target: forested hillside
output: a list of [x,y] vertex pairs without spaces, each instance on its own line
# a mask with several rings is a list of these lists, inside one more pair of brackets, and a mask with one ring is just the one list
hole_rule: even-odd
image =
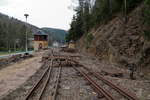
[[41,28],[43,31],[49,35],[50,44],[54,42],[54,41],[61,42],[65,42],[65,38],[68,33],[67,31],[61,29],[49,28]]
[[6,16],[8,15],[0,14],[0,51],[7,51],[11,49],[12,50],[16,49],[17,48],[24,50],[25,46],[26,34],[25,36],[26,30],[27,27],[28,38],[34,37],[33,36],[33,34],[38,28],[32,25],[29,24],[28,23],[26,28],[26,23],[18,20],[12,17]]
[[[79,0],[79,5],[76,9],[76,13],[73,18],[69,32],[68,36],[65,38],[69,41],[72,40],[76,40],[77,47],[80,51],[87,52],[97,57],[98,59],[107,61],[111,63],[113,63],[126,67],[131,64],[135,64],[139,69],[142,67],[146,67],[150,65],[150,56],[149,58],[150,47],[150,0]],[[90,3],[93,1],[95,3]]]
[[[115,17],[120,16],[124,22],[128,20],[127,17],[128,14],[136,7],[143,2],[144,2],[145,7],[142,12],[144,20],[142,21],[146,20],[148,23],[149,19],[150,12],[149,7],[150,6],[149,3],[150,1],[148,0],[78,0],[79,4],[79,6],[75,9],[76,13],[73,18],[72,20],[71,27],[69,31],[70,34],[65,38],[69,41],[71,40],[71,39],[76,41],[76,40],[80,39],[83,34],[87,35],[89,39],[92,38],[91,34],[87,34],[89,33],[91,29],[99,27],[99,25],[105,24]],[[145,24],[147,23],[145,22],[144,22]]]

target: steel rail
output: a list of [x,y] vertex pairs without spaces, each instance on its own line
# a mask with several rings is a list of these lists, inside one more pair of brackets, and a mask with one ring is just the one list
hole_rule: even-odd
[[31,97],[34,91],[39,85],[42,81],[42,80],[46,75],[50,67],[48,67],[44,72],[40,78],[32,88],[28,93],[24,100],[28,100],[30,97],[30,95]]
[[82,74],[86,80],[92,84],[92,88],[93,86],[95,90],[96,88],[96,92],[97,91],[100,96],[101,94],[106,97],[107,100],[115,100],[113,96],[107,91],[105,90],[93,80],[85,73],[84,72],[79,70],[79,69],[74,66],[72,67],[79,72],[81,73],[79,74]]
[[[109,86],[114,89],[118,92],[123,96],[130,100],[139,100],[136,96],[136,95],[128,91],[124,88],[120,86],[118,86],[114,84],[113,83],[102,76],[101,75],[91,71],[91,70],[83,65],[81,66],[88,71],[90,71],[90,73],[91,73],[98,79],[102,81]],[[82,65],[78,63],[80,62],[74,61],[73,62],[78,64],[80,65]]]
[[[125,89],[123,89],[123,88],[118,86],[114,84],[110,81],[106,79],[99,74],[95,73],[92,74],[98,79],[103,81],[103,82],[111,87],[117,91],[122,95],[128,99],[131,100],[139,100],[134,94],[130,92]],[[125,92],[125,90],[126,90],[126,91]]]
[[57,78],[56,83],[54,87],[55,87],[54,93],[52,97],[52,100],[56,100],[56,98],[58,87],[60,77],[62,68],[61,63],[59,69],[59,70]]
[[46,87],[48,84],[52,70],[53,66],[53,61],[52,59],[51,64],[49,67],[50,67],[48,74],[48,78],[47,76],[46,82],[45,82],[43,87],[37,100],[40,100],[41,99],[45,89],[46,89]]
[[114,84],[110,81],[99,74],[92,71],[88,68],[82,65],[84,69],[88,70],[89,71],[98,79],[102,81],[109,86],[114,89],[118,92],[123,96],[130,100],[140,100],[135,96],[136,95],[128,91],[124,88],[120,86],[118,86]]

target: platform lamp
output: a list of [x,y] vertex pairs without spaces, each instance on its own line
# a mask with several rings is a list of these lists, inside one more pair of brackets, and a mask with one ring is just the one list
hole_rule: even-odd
[[28,41],[27,28],[27,19],[29,15],[30,14],[24,14],[24,15],[26,19],[26,42],[25,46],[26,50],[26,54],[28,51]]

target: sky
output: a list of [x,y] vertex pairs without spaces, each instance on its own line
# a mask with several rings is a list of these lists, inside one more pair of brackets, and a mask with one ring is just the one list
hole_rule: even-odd
[[43,27],[59,28],[67,30],[70,28],[70,25],[74,12],[71,8],[70,10],[72,4],[72,0],[0,0],[0,12],[5,14],[23,21],[25,21],[24,13],[25,15],[25,13],[29,14],[28,21],[31,24],[36,26],[40,28]]

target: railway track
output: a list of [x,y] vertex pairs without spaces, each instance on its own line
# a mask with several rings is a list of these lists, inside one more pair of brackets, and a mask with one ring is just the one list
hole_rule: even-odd
[[[23,100],[55,100],[57,95],[57,93],[59,82],[60,77],[61,73],[61,68],[62,70],[61,64],[59,64],[58,68],[54,68],[53,66],[54,60],[51,60],[50,64],[48,63],[47,62],[48,67],[47,68],[42,75],[39,80],[32,88],[25,97],[25,99]],[[48,90],[49,88],[49,92]],[[48,93],[50,94],[47,94]],[[45,95],[46,94],[48,95]]]
[[57,92],[58,94],[59,82],[60,79],[62,68],[61,64],[60,66],[59,66],[55,68],[53,67],[50,78],[48,81],[48,85],[46,87],[43,92],[43,94],[40,99],[41,100],[56,100]]
[[[115,98],[115,95],[114,97],[110,91],[108,91],[111,90],[112,90],[112,89],[117,92],[124,98],[121,99],[125,100],[139,100],[134,94],[121,87],[114,84],[110,81],[106,79],[98,73],[92,71],[86,67],[82,65],[81,67],[73,66],[74,69],[78,72],[89,82],[91,86],[99,96],[101,98],[105,98],[107,100],[121,100],[117,98]],[[103,83],[109,87],[109,89],[102,88],[104,87],[95,79],[99,79],[98,80],[103,82]]]
[[[59,81],[61,76],[62,66],[62,62],[65,61],[72,64],[73,68],[83,76],[85,80],[87,80],[90,85],[97,94],[99,99],[109,100],[139,100],[135,95],[130,92],[126,91],[125,90],[125,89],[119,86],[117,86],[110,81],[106,79],[98,73],[92,71],[83,65],[79,67],[77,66],[82,64],[79,64],[79,62],[75,61],[73,61],[70,57],[64,56],[66,57],[60,56],[56,56],[56,58],[53,54],[50,58],[49,56],[50,59],[44,60],[48,62],[47,63],[46,65],[48,66],[46,70],[45,70],[43,74],[40,78],[39,80],[28,93],[25,98],[24,100],[56,100],[59,86]],[[56,63],[58,64],[57,66],[59,67],[54,67],[55,62]],[[119,99],[118,99],[116,95],[113,94],[119,94]],[[104,88],[104,85],[108,85],[106,86],[110,88]],[[110,92],[109,90],[114,91],[116,92],[114,93]],[[101,84],[102,82],[103,84],[103,85]]]
[[36,83],[28,93],[25,98],[24,100],[32,100],[37,99],[35,100],[40,100],[40,99],[45,88],[49,79],[52,68],[52,64],[51,66],[48,65],[47,69],[46,69],[40,78],[39,81],[36,82]]
[[92,88],[99,94],[97,95],[102,95],[104,97],[108,100],[115,100],[113,96],[107,91],[103,89],[99,84],[98,86],[98,83],[93,80],[90,76],[80,69],[75,67],[76,66],[72,67],[77,71],[82,75],[83,75],[84,78],[90,83]]

